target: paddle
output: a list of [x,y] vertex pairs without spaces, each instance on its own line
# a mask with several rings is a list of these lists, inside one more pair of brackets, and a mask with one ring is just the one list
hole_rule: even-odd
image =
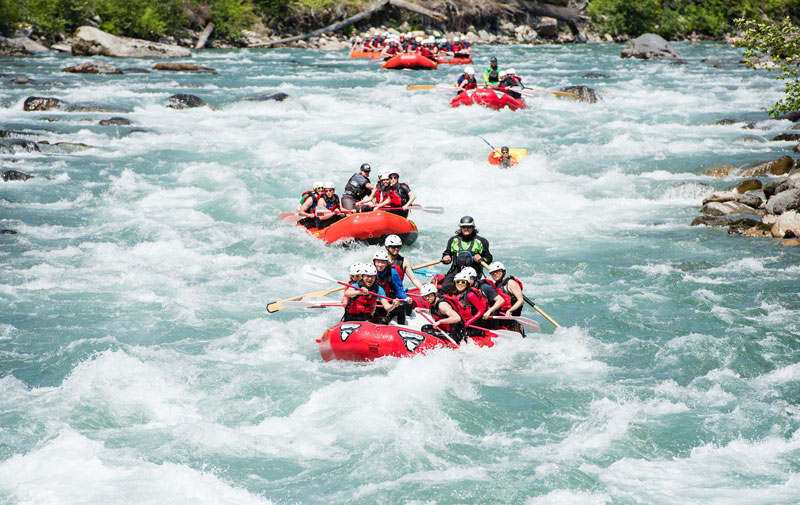
[[[425,212],[437,214],[444,214],[444,208],[439,206],[424,206],[416,204],[409,205],[409,209],[418,210]],[[404,210],[401,208],[383,207],[379,210]]]
[[486,139],[481,136],[478,137],[481,138],[493,151],[497,151],[497,149],[489,143]]
[[522,334],[510,330],[496,329],[489,329],[473,325],[466,325],[467,328],[474,328],[486,332],[490,332],[502,337],[518,337]]
[[[339,287],[323,291],[316,291],[292,297],[271,303],[267,305],[267,312],[272,313],[288,308],[283,305],[286,302],[299,300],[312,297],[324,297],[330,294],[341,291],[345,288]],[[436,260],[412,267],[412,270],[416,270],[439,264],[442,260]]]
[[452,337],[434,324],[434,321],[426,316],[424,312],[419,309],[414,310],[432,325],[434,329],[435,329],[448,340],[448,341],[457,346],[458,345]]
[[[548,93],[561,96],[565,96],[576,99],[580,100],[581,99],[580,95],[574,93],[558,91],[553,91],[535,88],[528,87],[521,85],[522,88],[534,91]],[[536,97],[536,95],[522,92],[524,96],[532,97]]]
[[[528,298],[523,293],[523,300],[527,303],[538,312],[546,319],[552,324],[556,327],[560,327],[560,325],[555,321]],[[489,269],[489,265],[485,261],[481,260],[480,263],[484,268]]]
[[318,301],[309,301],[300,300],[296,301],[284,301],[283,304],[284,308],[293,308],[312,309],[321,308],[338,307],[340,308],[346,306],[340,303],[321,303]]
[[429,84],[431,85],[425,84],[427,85],[409,85],[405,88],[408,90],[422,90],[433,89],[437,87],[439,85]]
[[489,319],[502,320],[506,320],[515,321],[525,328],[532,330],[539,333],[541,329],[539,323],[529,318],[518,316],[490,316]]

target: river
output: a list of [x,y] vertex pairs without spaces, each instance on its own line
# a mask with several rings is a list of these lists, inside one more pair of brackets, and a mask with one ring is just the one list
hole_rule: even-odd
[[[620,59],[621,45],[475,47],[478,72],[495,55],[503,67],[513,66],[528,86],[550,90],[582,83],[603,96],[595,105],[539,93],[520,111],[448,106],[451,91],[406,91],[406,85],[454,82],[461,68],[391,72],[366,59],[349,59],[346,51],[279,49],[198,51],[193,62],[218,70],[216,75],[160,72],[107,75],[64,74],[60,69],[84,60],[59,54],[1,60],[0,129],[26,132],[42,151],[0,154],[2,167],[36,175],[29,182],[0,182],[0,227],[18,231],[0,239],[0,502],[12,504],[571,504],[796,504],[800,499],[800,295],[800,249],[729,235],[724,228],[689,227],[710,187],[725,190],[739,180],[704,176],[709,166],[775,159],[792,152],[788,142],[742,142],[747,135],[767,140],[791,127],[790,122],[769,120],[764,109],[782,96],[775,76],[738,65],[741,51],[721,44],[678,45],[689,64]],[[543,331],[526,339],[504,339],[493,348],[463,347],[409,359],[384,358],[368,364],[322,361],[315,340],[340,317],[340,309],[264,311],[268,302],[321,288],[300,275],[307,262],[344,279],[349,264],[371,258],[371,247],[328,247],[276,220],[317,179],[331,179],[340,187],[363,162],[398,170],[423,205],[444,206],[445,214],[411,213],[420,230],[418,241],[402,251],[415,265],[439,258],[461,215],[472,215],[497,260],[524,283],[525,292],[563,327],[556,329],[528,307],[523,315],[539,320]],[[126,112],[24,112],[23,100],[34,94]],[[485,163],[490,150],[479,136],[494,144],[527,149],[530,154],[517,168],[502,171]],[[164,106],[175,92],[199,95],[210,107],[174,111]],[[151,68],[153,60],[107,60],[119,66]],[[246,100],[275,91],[290,95],[284,102]],[[98,126],[99,119],[128,117],[131,126]],[[27,86],[10,83],[17,74],[33,79]],[[54,146],[61,141],[88,144],[89,148]],[[605,72],[607,79],[583,78],[587,72]],[[721,58],[717,68],[703,58]],[[734,117],[734,125],[713,124]]]

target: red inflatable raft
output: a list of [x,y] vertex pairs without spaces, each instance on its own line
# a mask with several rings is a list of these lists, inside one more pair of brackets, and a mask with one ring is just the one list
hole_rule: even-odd
[[472,64],[473,60],[469,57],[455,57],[447,59],[438,58],[437,61],[440,64]]
[[[449,341],[406,326],[384,325],[367,322],[340,322],[326,331],[318,341],[321,356],[324,360],[369,361],[385,356],[406,357],[425,353],[434,348],[454,348],[459,347]],[[480,347],[492,347],[497,334],[487,333],[486,337],[472,337],[468,339]]]
[[378,50],[379,51],[367,50],[351,50],[350,54],[350,58],[356,58],[363,57],[375,59],[380,59],[382,56],[382,52]]
[[[383,211],[373,211],[361,213],[351,214],[323,229],[308,228],[307,232],[328,244],[349,239],[364,241],[369,244],[375,244],[382,245],[386,236],[393,234],[400,236],[406,246],[415,243],[418,233],[418,228],[413,221],[398,215]],[[278,216],[278,220],[297,220],[297,215],[293,213],[283,213]],[[300,224],[296,223],[300,227],[304,227]]]
[[470,105],[477,104],[497,110],[507,107],[512,110],[522,109],[526,108],[526,102],[521,98],[517,99],[501,91],[497,92],[493,89],[475,89],[472,93],[465,91],[456,96],[450,103],[452,107],[457,107],[463,105]]
[[425,57],[416,53],[402,53],[394,56],[389,59],[384,63],[382,68],[389,69],[401,69],[405,68],[414,69],[436,69],[438,66],[438,62]]

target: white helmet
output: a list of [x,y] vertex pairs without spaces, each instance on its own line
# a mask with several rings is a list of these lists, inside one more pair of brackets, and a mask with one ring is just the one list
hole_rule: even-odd
[[506,76],[507,75],[507,71],[503,70],[502,69],[499,73],[499,77],[501,78]]
[[385,249],[381,249],[377,251],[376,251],[373,256],[373,261],[378,260],[389,261],[389,258],[388,253]]
[[389,178],[390,173],[389,170],[384,169],[378,172],[378,180],[381,181]]
[[510,68],[506,70],[506,74],[509,75],[515,75],[516,73],[514,69],[512,68]]
[[489,273],[493,273],[493,272],[501,270],[504,271],[506,270],[504,265],[503,263],[499,261],[494,261],[489,267]]
[[473,67],[472,66],[468,66],[464,68],[464,73],[470,75],[474,75],[475,73],[475,71]]
[[335,186],[333,182],[331,181],[325,181],[323,185],[325,189],[335,189]]
[[420,289],[420,295],[424,297],[430,294],[434,294],[438,291],[435,285],[428,283],[422,285]]
[[362,272],[362,275],[371,276],[377,276],[377,270],[373,264],[365,264],[364,268]]
[[384,247],[395,246],[402,246],[402,241],[399,236],[393,234],[386,237],[384,245],[386,246]]
[[468,279],[473,277],[477,278],[477,273],[475,269],[471,267],[467,267],[461,270],[461,272],[465,273],[468,275]]
[[322,181],[318,180],[313,183],[313,189],[323,188],[324,187],[324,183]]
[[466,269],[460,272],[454,277],[454,281],[465,281],[469,283],[470,282],[470,278],[467,272],[465,272]]
[[349,271],[349,275],[352,276],[357,275],[361,275],[362,265],[362,263],[358,262],[360,263],[355,263],[350,267]]

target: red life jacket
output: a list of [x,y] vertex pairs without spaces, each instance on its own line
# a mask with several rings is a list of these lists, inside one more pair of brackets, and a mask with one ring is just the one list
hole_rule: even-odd
[[471,287],[463,292],[455,295],[444,295],[443,297],[454,309],[458,313],[465,325],[469,325],[480,317],[485,312],[487,308],[485,299],[478,289]]
[[[457,312],[457,310],[453,303],[447,300],[446,297],[437,298],[434,303],[430,308],[430,312],[433,317],[435,321],[440,321],[449,317],[443,313],[439,309],[439,303],[443,302],[446,303]],[[449,333],[451,330],[451,324],[440,324],[439,328]]]
[[402,206],[402,201],[400,196],[394,190],[386,188],[382,188],[377,192],[376,199],[381,204],[384,200],[389,199],[390,203],[389,207],[396,208]]
[[395,269],[399,275],[402,282],[404,279],[403,263],[404,261],[404,257],[398,254],[397,257],[394,261],[390,261],[389,266]]
[[300,203],[303,204],[306,200],[308,198],[312,198],[315,202],[318,200],[319,196],[313,189],[303,192],[301,196]]
[[492,280],[484,279],[491,284],[495,288],[499,295],[503,298],[504,302],[499,310],[506,311],[517,302],[517,298],[507,289],[507,285],[510,280],[515,280],[519,285],[522,290],[522,282],[512,276],[509,276],[502,279],[499,284],[495,284]]
[[[375,312],[378,298],[376,296],[359,294],[349,299],[345,308],[345,313],[353,315],[363,315],[372,316]],[[372,287],[368,288],[370,292],[378,294],[378,284],[374,283]],[[359,287],[365,287],[362,282],[359,282]]]
[[394,285],[392,283],[392,268],[390,264],[384,271],[383,278],[381,278],[381,272],[377,272],[376,282],[375,284],[382,287],[387,297],[394,298],[397,294],[395,291]]

